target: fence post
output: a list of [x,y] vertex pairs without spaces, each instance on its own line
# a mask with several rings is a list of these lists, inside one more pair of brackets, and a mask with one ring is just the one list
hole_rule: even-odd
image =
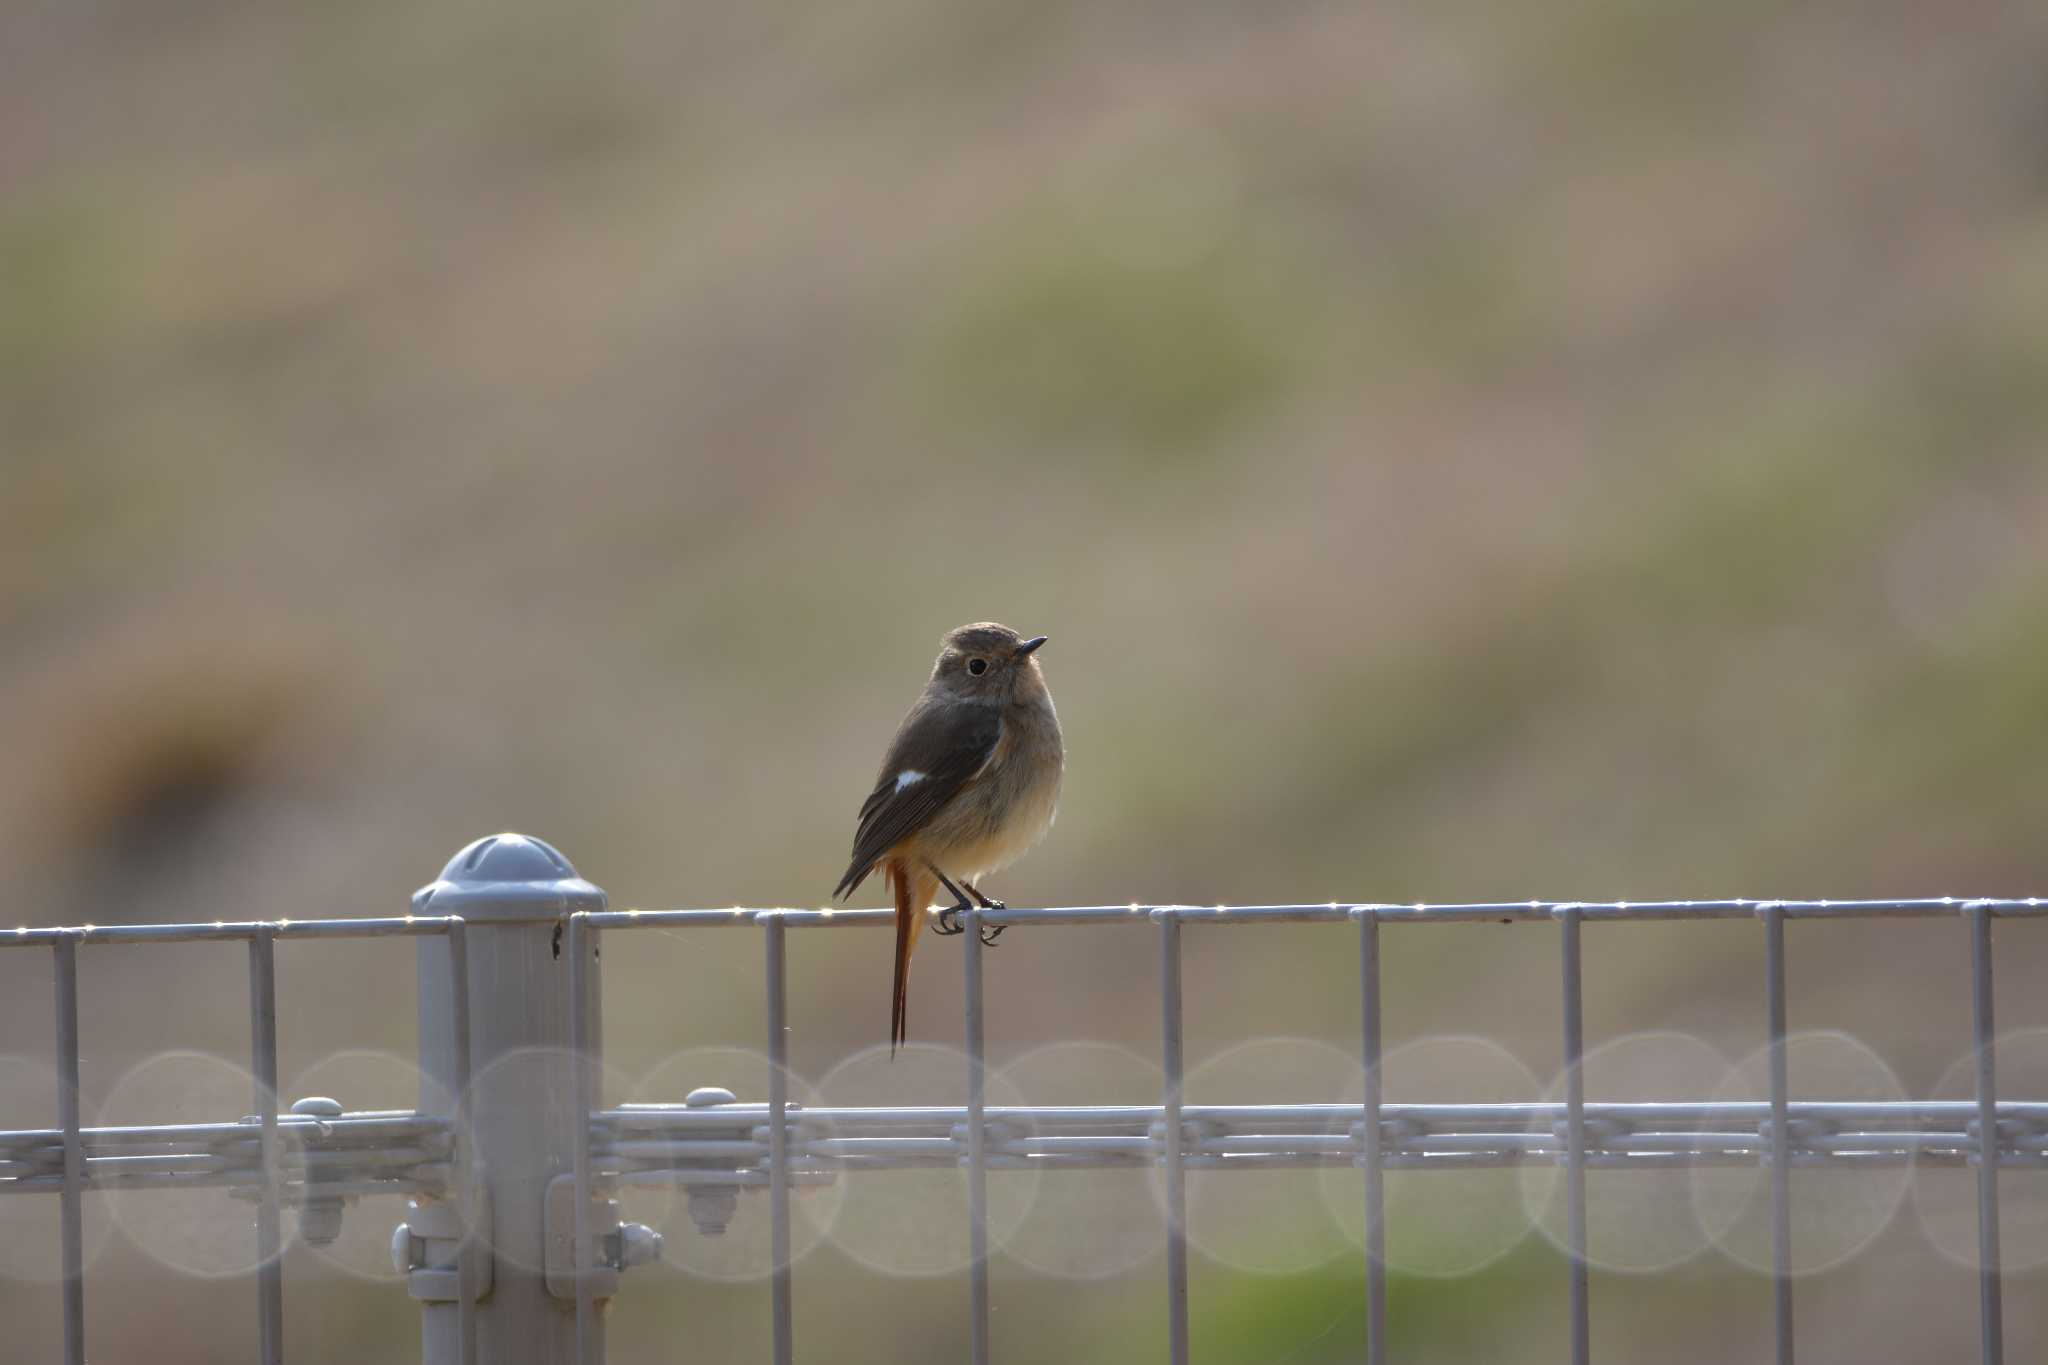
[[[588,1120],[576,1104],[577,1076],[572,1060],[571,1001],[579,998],[585,1013],[581,1033],[593,1062],[601,1056],[599,976],[595,954],[579,962],[566,931],[569,914],[603,909],[607,898],[549,844],[512,833],[477,840],[453,857],[437,880],[414,895],[414,913],[460,916],[467,985],[469,1058],[463,1059],[455,1022],[450,940],[435,936],[417,940],[421,1110],[457,1115],[459,1077],[470,1075],[467,1113],[469,1167],[474,1172],[477,1243],[469,1254],[476,1291],[473,1342],[462,1342],[455,1251],[461,1236],[461,1195],[422,1210],[398,1236],[418,1250],[408,1284],[422,1307],[422,1359],[425,1365],[459,1365],[465,1356],[494,1365],[546,1365],[577,1360],[576,1299],[551,1293],[547,1279],[549,1184],[572,1173],[576,1133]],[[586,1365],[602,1365],[602,1317],[587,1340]],[[571,973],[584,974],[572,996]]]

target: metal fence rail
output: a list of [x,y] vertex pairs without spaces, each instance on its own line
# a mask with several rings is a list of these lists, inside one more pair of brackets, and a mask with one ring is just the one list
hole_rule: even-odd
[[[276,1116],[277,1142],[267,1169],[259,1119],[213,1123],[85,1128],[77,1132],[87,1189],[220,1187],[259,1192],[272,1169],[286,1202],[295,1207],[307,1196],[395,1193],[439,1194],[449,1188],[451,1133],[445,1121],[405,1111],[349,1113],[330,1117],[288,1113]],[[71,1151],[70,1136],[65,1129],[0,1131],[0,1190],[12,1193],[61,1192]]]
[[[2003,1361],[1998,1171],[2048,1166],[2048,1103],[2000,1100],[1993,1043],[1993,921],[2048,914],[2042,899],[1967,900],[1552,902],[1080,907],[967,911],[963,949],[966,1062],[959,1105],[799,1107],[787,1095],[787,931],[891,924],[892,911],[748,910],[607,911],[603,895],[545,843],[504,834],[466,847],[402,918],[29,929],[0,934],[0,945],[51,951],[57,1013],[58,1127],[0,1131],[0,1192],[59,1198],[66,1363],[85,1361],[82,1194],[94,1190],[215,1186],[252,1201],[261,1360],[283,1360],[282,1210],[297,1209],[302,1226],[352,1193],[405,1193],[414,1202],[393,1243],[423,1314],[423,1358],[430,1364],[604,1359],[602,1301],[616,1293],[622,1271],[659,1253],[659,1237],[621,1220],[612,1196],[621,1186],[765,1187],[770,1205],[772,1357],[793,1361],[790,1192],[856,1170],[959,1168],[968,1174],[970,1358],[990,1359],[987,1173],[1133,1166],[1158,1171],[1164,1196],[1169,1359],[1189,1360],[1186,1172],[1345,1167],[1360,1170],[1368,1361],[1386,1362],[1385,1171],[1537,1165],[1564,1169],[1572,1361],[1591,1355],[1585,1183],[1588,1171],[1761,1165],[1769,1172],[1776,1357],[1794,1360],[1791,1186],[1800,1169],[1938,1164],[1977,1170],[1981,1361]],[[1970,936],[1975,1095],[1970,1101],[1844,1102],[1791,1100],[1785,1029],[1787,919],[1955,918]],[[1587,923],[1753,919],[1762,925],[1771,1095],[1756,1102],[1609,1103],[1583,1093],[1582,938]],[[1413,1104],[1381,1096],[1380,941],[1384,925],[1546,922],[1558,926],[1566,1091],[1563,1102]],[[1358,935],[1361,1102],[1242,1106],[1183,1102],[1181,939],[1186,925],[1251,926],[1321,922]],[[1163,1093],[1127,1104],[1039,1107],[987,1103],[981,927],[1148,924],[1158,939]],[[200,939],[248,945],[254,1114],[207,1123],[86,1128],[78,1111],[78,948]],[[770,1073],[766,1100],[597,1106],[595,1073],[602,1054],[597,948],[602,934],[643,929],[748,929],[762,933]],[[421,1098],[417,1111],[341,1113],[318,1103],[278,1113],[274,950],[279,941],[385,936],[419,938]],[[489,1064],[535,1048],[541,1073],[499,1077]]]

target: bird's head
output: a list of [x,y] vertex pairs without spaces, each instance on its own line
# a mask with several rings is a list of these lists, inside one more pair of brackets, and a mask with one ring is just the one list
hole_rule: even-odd
[[1013,696],[1020,687],[1043,686],[1034,654],[1047,641],[1045,635],[1025,639],[1012,629],[996,623],[984,622],[960,626],[946,634],[932,672],[931,685],[955,696],[999,701]]

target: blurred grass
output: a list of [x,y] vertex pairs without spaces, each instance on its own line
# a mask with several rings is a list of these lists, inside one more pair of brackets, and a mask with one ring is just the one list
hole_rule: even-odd
[[[18,7],[0,15],[0,875],[28,922],[388,913],[470,836],[512,826],[551,838],[622,905],[816,903],[837,875],[855,805],[944,628],[988,616],[1044,632],[1072,760],[1059,827],[998,891],[1013,901],[2038,892],[2048,689],[2048,211],[2047,22],[2023,7],[1688,10],[1633,0],[1395,15],[1343,8],[1025,11],[900,0],[878,9],[323,7]],[[992,961],[991,1046],[1005,1059],[1058,1037],[1153,1050],[1150,941],[1108,932],[1013,941]],[[1487,1032],[1548,1080],[1551,940],[1521,928],[1389,943],[1391,1033]],[[1314,932],[1189,938],[1191,1060],[1254,1033],[1351,1039],[1349,960]],[[1923,1083],[1964,1046],[1957,1009],[1899,1012],[1954,947],[1931,926],[1800,940],[1798,1012],[1857,1032]],[[1754,1046],[1755,945],[1732,931],[1600,938],[1590,1028],[1686,1027],[1735,1057]],[[753,947],[661,937],[607,965],[612,1057],[638,1075],[681,1047],[756,1037]],[[1810,1290],[1818,1359],[1948,1359],[1970,1340],[1966,1288],[1906,1229]],[[234,966],[91,960],[90,1090],[160,1047],[244,1048]],[[1435,1360],[1532,1358],[1559,1332],[1555,1256],[1529,1245],[1475,1278],[1396,1284],[1401,1350]],[[1204,1360],[1354,1359],[1359,1288],[1345,1264],[1279,1280],[1197,1266]],[[1006,1355],[1085,1360],[1157,1351],[1157,1273],[1065,1287],[1001,1268]],[[1755,1283],[1712,1261],[1665,1280],[1601,1282],[1602,1354],[1726,1360],[1729,1322],[1758,1323]],[[808,1340],[871,1341],[870,1359],[959,1355],[953,1287],[886,1281],[828,1252],[799,1272]],[[815,1077],[880,1034],[881,941],[797,946],[795,1057]],[[241,1286],[174,1283],[130,1253],[109,1262],[94,1327],[119,1355],[241,1322]],[[409,974],[366,966],[286,993],[287,1048],[412,1048]],[[618,1358],[655,1358],[684,1330],[714,1359],[755,1359],[758,1294],[668,1280],[619,1308]],[[407,1304],[293,1265],[294,1355],[350,1359],[410,1340]],[[49,1006],[33,964],[5,961],[0,1016],[9,1052],[46,1053]],[[941,950],[916,975],[913,1032],[950,1038],[959,988]],[[2043,961],[2016,926],[2000,1003],[2017,1025],[2038,1020]],[[26,1354],[50,1352],[45,1294],[0,1284]],[[2014,1353],[2048,1338],[2033,1299],[2014,1292]]]
[[927,387],[972,437],[993,426],[1009,438],[1041,443],[1049,452],[1149,458],[1157,474],[1167,476],[1279,399],[1320,331],[1306,308],[1292,307],[1249,260],[1211,254],[1189,265],[1120,262],[1095,242],[1063,240],[1058,229],[1024,228],[1022,246],[980,269],[983,283],[966,285],[932,340]]

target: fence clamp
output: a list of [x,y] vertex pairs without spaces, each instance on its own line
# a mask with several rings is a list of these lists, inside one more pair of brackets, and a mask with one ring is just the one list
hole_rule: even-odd
[[[465,1241],[463,1209],[454,1201],[421,1196],[409,1201],[407,1220],[395,1227],[390,1248],[394,1269],[406,1276],[410,1297],[420,1302],[453,1302],[459,1300],[458,1254]],[[468,1197],[472,1225],[466,1234],[486,1251],[472,1257],[473,1300],[488,1295],[492,1282],[490,1203],[486,1189],[479,1181]]]
[[[604,1299],[616,1294],[621,1272],[630,1267],[658,1262],[663,1256],[663,1235],[640,1223],[621,1223],[619,1201],[602,1195],[592,1195],[590,1225],[597,1263],[584,1269],[593,1298]],[[545,1280],[550,1295],[573,1302],[577,1295],[575,1256],[575,1178],[565,1173],[549,1181],[545,1206]]]

